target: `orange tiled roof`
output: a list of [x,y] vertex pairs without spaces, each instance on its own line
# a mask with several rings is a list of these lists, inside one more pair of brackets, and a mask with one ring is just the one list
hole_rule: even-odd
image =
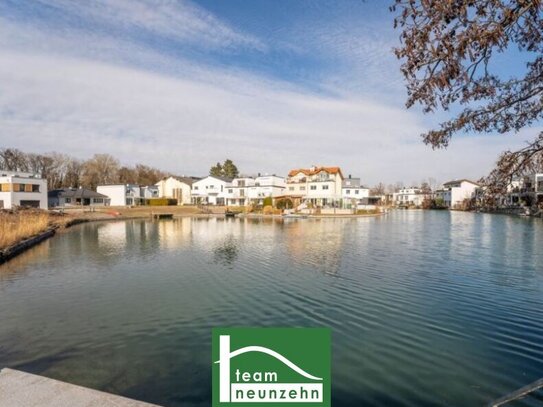
[[289,177],[295,176],[297,174],[301,172],[307,176],[318,174],[319,172],[324,171],[330,174],[340,174],[343,179],[343,176],[340,167],[314,167],[314,169],[308,168],[310,169],[295,169],[291,170],[288,174]]

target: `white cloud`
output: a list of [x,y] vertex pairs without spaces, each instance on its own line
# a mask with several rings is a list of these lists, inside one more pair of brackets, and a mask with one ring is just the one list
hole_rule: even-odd
[[149,34],[161,37],[175,42],[196,44],[200,46],[219,48],[247,47],[261,50],[265,48],[263,43],[255,37],[238,31],[195,4],[186,1],[170,0],[117,0],[113,1],[103,0],[88,1],[68,0],[38,0],[45,6],[65,15],[64,21],[75,21],[84,26],[89,26],[94,29],[99,29],[102,25],[108,32],[143,35]]

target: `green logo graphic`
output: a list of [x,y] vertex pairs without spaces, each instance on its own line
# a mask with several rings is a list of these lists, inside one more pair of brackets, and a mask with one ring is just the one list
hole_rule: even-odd
[[330,406],[330,330],[326,328],[214,328],[212,334],[212,387],[213,407],[251,406],[264,404],[268,406],[293,406],[298,405],[326,407]]

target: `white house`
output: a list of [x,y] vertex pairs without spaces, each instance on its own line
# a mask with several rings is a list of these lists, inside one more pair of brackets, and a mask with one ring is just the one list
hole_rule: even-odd
[[260,175],[254,179],[254,186],[249,187],[248,190],[249,199],[251,203],[257,204],[261,205],[266,197],[272,197],[272,198],[283,195],[285,191],[286,186],[285,179],[282,177],[274,175]]
[[480,187],[478,183],[465,179],[460,179],[447,182],[443,184],[443,189],[439,193],[439,197],[442,198],[446,206],[452,209],[458,208],[466,199],[470,199],[475,197],[476,189]]
[[107,196],[91,190],[80,187],[78,188],[67,188],[52,190],[48,192],[48,205],[50,208],[61,207],[90,206],[102,206],[109,205],[109,199]]
[[226,204],[226,199],[229,194],[227,190],[232,184],[232,180],[233,179],[210,175],[197,181],[193,182],[191,191],[192,201],[193,204],[201,204],[224,205]]
[[0,170],[0,209],[11,209],[18,206],[25,207],[31,207],[47,209],[47,181],[36,174],[16,171],[4,171]]
[[294,198],[301,198],[302,202],[309,203],[317,207],[326,207],[338,205],[342,197],[342,183],[344,178],[339,167],[319,167],[313,166],[306,169],[295,169],[290,171],[286,183],[285,195]]
[[191,195],[192,185],[195,180],[194,178],[184,177],[179,177],[171,176],[163,179],[155,184],[158,188],[160,197],[177,199],[178,205],[182,205],[191,204]]
[[516,178],[508,185],[507,192],[507,204],[516,205],[523,203],[526,205],[541,204],[543,203],[543,173],[532,173]]
[[355,208],[359,205],[363,204],[367,204],[367,199],[369,196],[369,189],[361,185],[360,178],[353,178],[350,174],[347,178],[343,179],[342,186],[342,195],[343,207],[348,208]]
[[398,207],[417,206],[421,206],[424,200],[428,195],[423,192],[421,188],[415,187],[407,187],[405,188],[400,188],[397,192],[393,193],[393,204]]
[[249,189],[255,186],[255,179],[251,177],[239,177],[232,180],[231,184],[227,186],[224,196],[226,205],[231,206],[241,206],[249,204]]
[[143,198],[141,190],[139,185],[131,184],[117,184],[115,185],[101,185],[97,186],[97,192],[106,196],[109,198],[109,204],[112,206],[126,206],[137,205],[141,204]]

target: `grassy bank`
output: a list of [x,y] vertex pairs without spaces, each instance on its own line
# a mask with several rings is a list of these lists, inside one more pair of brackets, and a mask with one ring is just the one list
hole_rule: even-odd
[[3,249],[46,230],[46,229],[50,227],[50,217],[48,213],[44,211],[18,211],[14,212],[2,211],[0,214],[0,249]]

